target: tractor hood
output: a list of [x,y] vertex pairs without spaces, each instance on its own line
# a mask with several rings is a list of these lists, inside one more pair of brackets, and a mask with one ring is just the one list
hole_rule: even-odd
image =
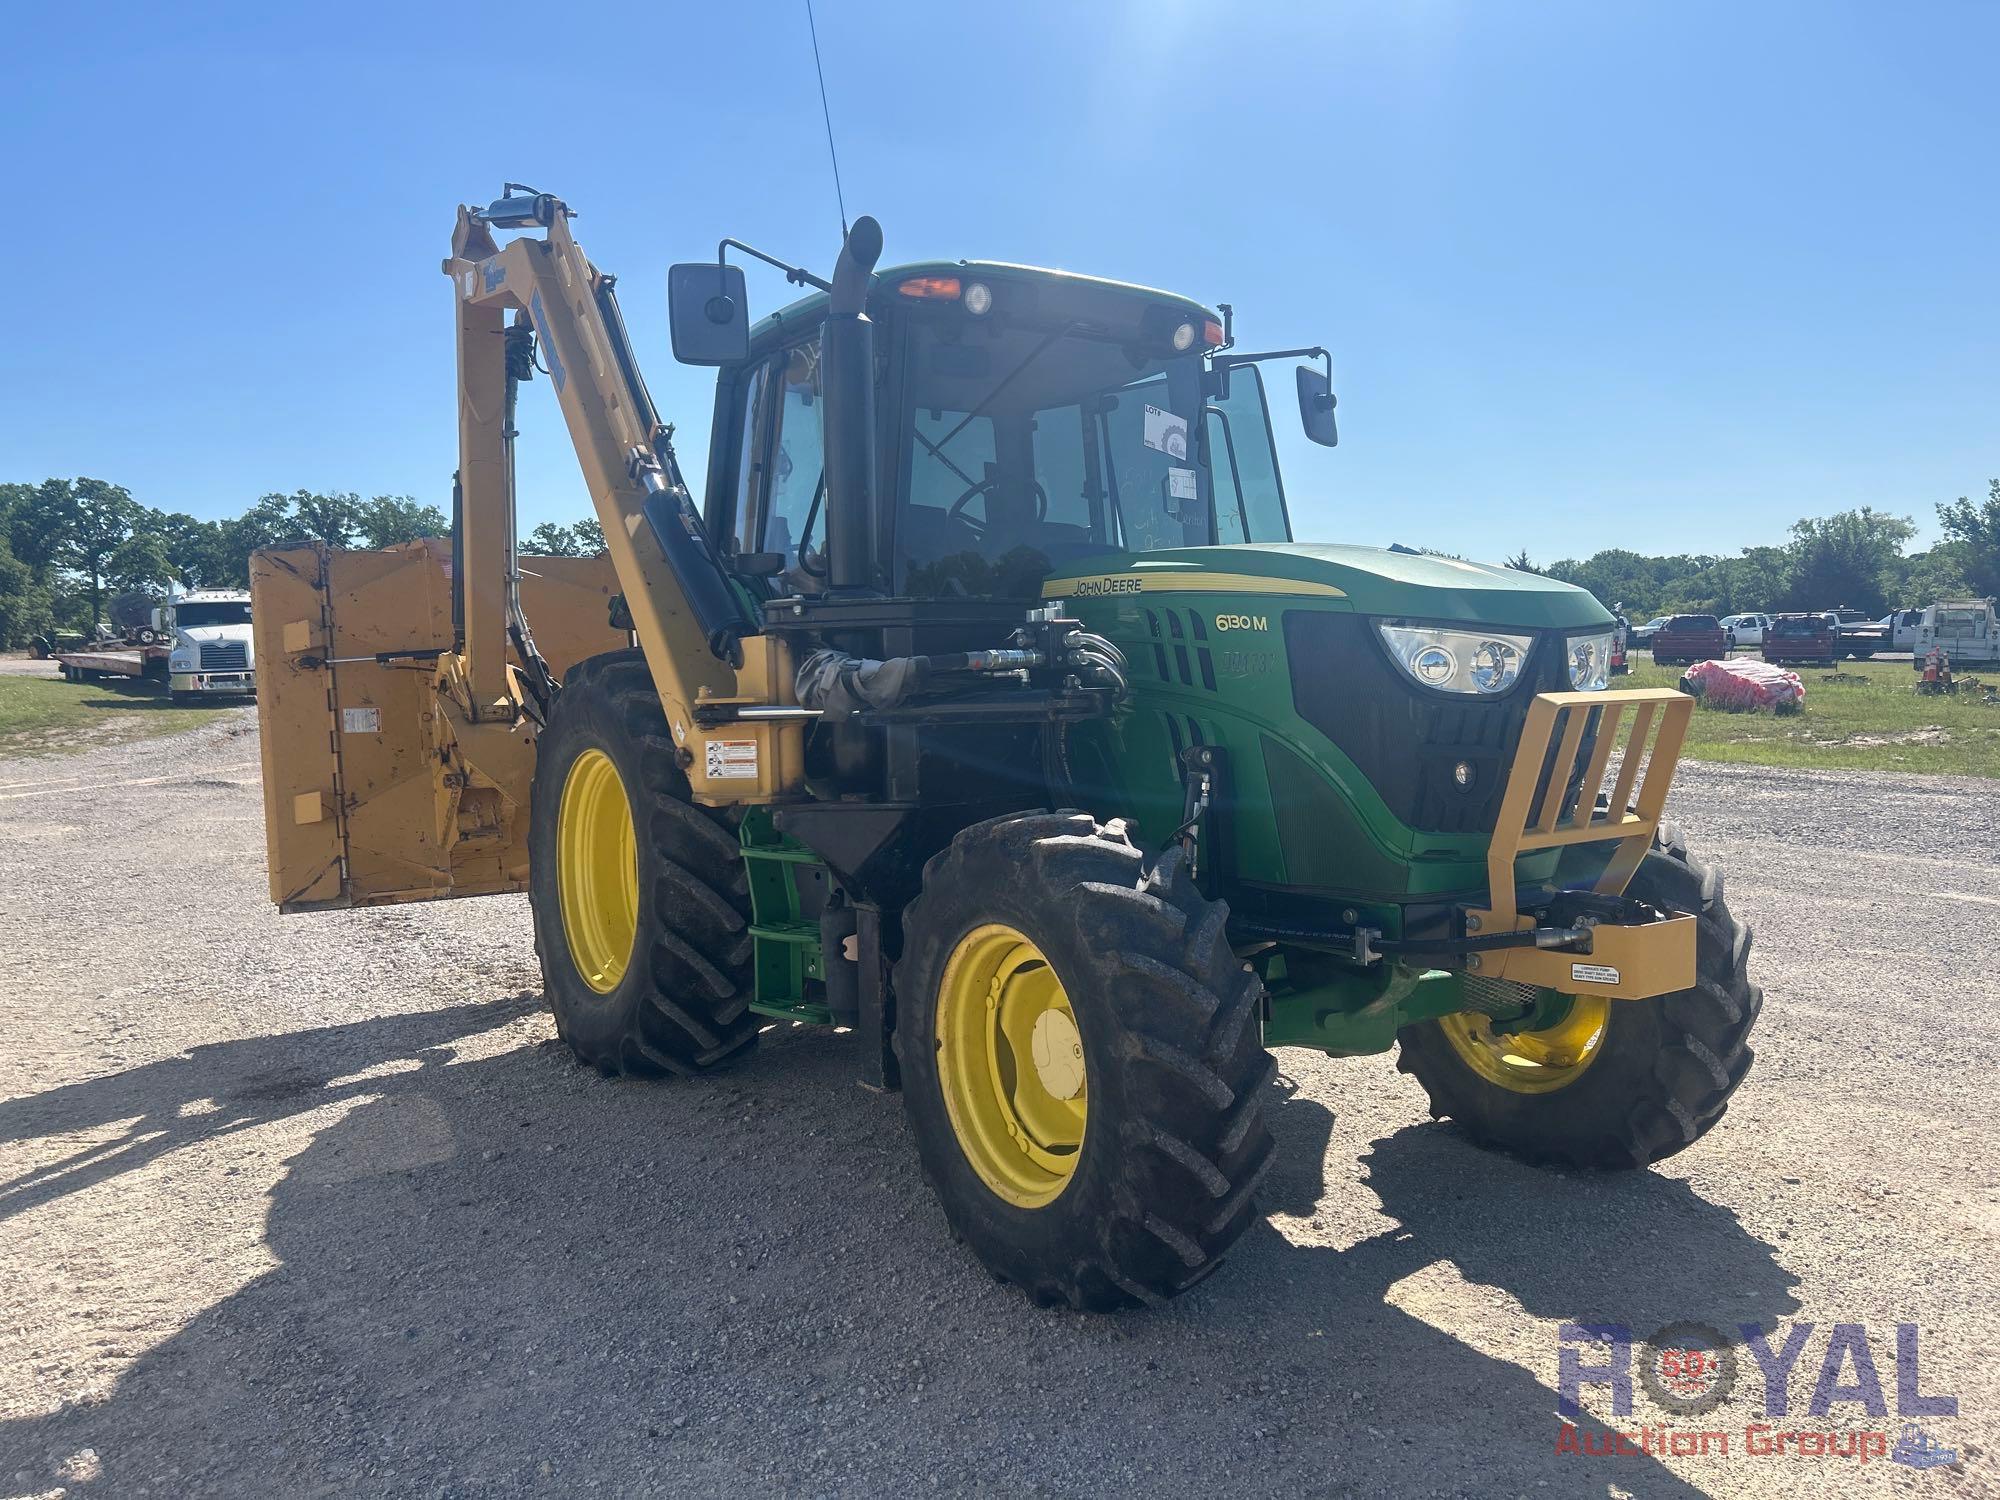
[[1341,544],[1276,543],[1159,550],[1061,567],[1043,586],[1044,597],[1173,591],[1180,577],[1201,593],[1289,594],[1344,602],[1346,607],[1360,614],[1531,628],[1573,628],[1609,624],[1611,616],[1588,591],[1535,574],[1439,556]]

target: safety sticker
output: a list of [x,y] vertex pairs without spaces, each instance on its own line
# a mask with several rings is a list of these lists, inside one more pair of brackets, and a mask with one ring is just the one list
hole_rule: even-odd
[[1193,500],[1197,498],[1197,475],[1193,468],[1170,466],[1167,471],[1168,489],[1169,498],[1176,500]]
[[710,740],[706,742],[706,770],[708,779],[756,779],[758,775],[758,742],[753,739],[737,740]]
[[342,729],[346,734],[362,733],[371,734],[380,732],[380,711],[377,706],[342,709]]
[[1170,411],[1147,405],[1144,409],[1143,442],[1147,448],[1165,453],[1171,458],[1185,461],[1188,456],[1188,433],[1186,420]]
[[1620,983],[1621,977],[1620,972],[1616,967],[1594,964],[1572,963],[1572,977],[1574,981],[1598,984],[1614,985]]

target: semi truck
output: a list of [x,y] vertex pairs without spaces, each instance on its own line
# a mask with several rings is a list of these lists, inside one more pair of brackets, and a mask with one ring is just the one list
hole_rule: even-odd
[[255,654],[251,618],[251,595],[245,591],[203,588],[175,596],[154,612],[154,629],[168,648],[168,684],[173,702],[184,703],[211,697],[245,695],[255,693]]

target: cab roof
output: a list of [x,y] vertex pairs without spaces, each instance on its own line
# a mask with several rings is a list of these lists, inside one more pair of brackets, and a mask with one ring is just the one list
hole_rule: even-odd
[[[1175,306],[1199,318],[1220,322],[1219,311],[1179,294],[1136,284],[1053,269],[999,262],[962,260],[917,262],[877,270],[870,291],[871,300],[892,291],[898,284],[915,278],[945,275],[964,279],[1035,280],[1063,282],[1075,287],[1095,289],[1115,295]],[[828,293],[815,291],[756,322],[749,335],[753,345],[776,337],[780,330],[823,321]]]

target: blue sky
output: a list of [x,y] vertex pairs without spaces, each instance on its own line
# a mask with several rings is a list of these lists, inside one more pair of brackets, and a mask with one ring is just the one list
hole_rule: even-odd
[[[1343,444],[1326,453],[1279,420],[1296,528],[1302,538],[1430,545],[1492,558],[1524,546],[1539,560],[1612,546],[1723,551],[1777,539],[1797,516],[1866,503],[1911,515],[1933,535],[1934,506],[2000,474],[1999,6],[1987,4],[1245,3],[866,4],[821,0],[818,19],[850,208],[885,224],[888,262],[959,255],[1057,265],[1233,302],[1246,346],[1322,342],[1334,350]],[[665,269],[731,235],[827,269],[839,235],[802,5],[219,5],[46,5],[12,10],[0,74],[8,317],[0,373],[0,480],[85,473],[126,483],[147,504],[221,516],[276,488],[406,492],[444,504],[455,457],[451,292],[439,271],[455,207],[522,179],[566,197],[586,251],[613,272],[656,399],[680,428],[687,471],[700,474],[713,376],[673,364],[665,343]],[[523,525],[584,515],[589,505],[547,391],[534,391],[521,465]],[[758,312],[790,297],[776,273],[750,283]]]

